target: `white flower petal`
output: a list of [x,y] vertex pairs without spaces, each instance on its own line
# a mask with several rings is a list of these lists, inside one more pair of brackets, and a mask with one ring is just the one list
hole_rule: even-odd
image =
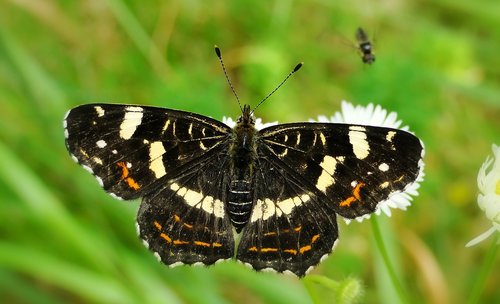
[[[255,127],[258,131],[259,130],[275,125],[279,124],[278,123],[277,121],[273,122],[266,123],[262,123],[262,119],[260,118],[256,118],[255,121]],[[232,128],[234,128],[236,125],[236,121],[229,117],[225,117],[225,115],[222,120],[223,123]]]
[[497,230],[495,227],[492,227],[485,232],[475,238],[467,243],[465,246],[466,247],[470,247],[475,245],[481,242],[486,239],[490,236]]
[[497,190],[497,185],[500,185],[500,147],[492,144],[493,157],[488,156],[480,168],[478,174],[477,181],[479,192],[477,202],[480,209],[484,212],[486,217],[492,222],[493,227],[473,240],[467,243],[466,247],[472,246],[480,242],[488,237],[496,231],[500,232],[500,191]]
[[235,121],[230,117],[225,117],[225,116],[222,118],[222,122],[228,126],[232,128],[234,128],[236,125],[236,121]]
[[255,121],[255,127],[258,131],[259,130],[275,125],[279,124],[278,123],[277,121],[266,123],[262,123],[262,119],[261,118],[257,118]]

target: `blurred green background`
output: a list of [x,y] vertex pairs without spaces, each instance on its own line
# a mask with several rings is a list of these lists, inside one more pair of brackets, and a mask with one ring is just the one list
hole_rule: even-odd
[[[305,61],[303,69],[256,111],[265,121],[292,122],[335,113],[343,99],[359,104],[375,103],[395,112],[426,144],[426,178],[414,203],[407,212],[395,210],[392,217],[378,218],[392,260],[410,302],[461,303],[469,298],[492,239],[466,250],[465,243],[491,226],[476,204],[476,174],[495,142],[500,144],[500,4],[497,0],[375,1],[227,1],[49,0],[4,0],[0,2],[0,303],[235,303],[330,303],[336,293],[317,284],[277,274],[256,273],[232,261],[208,268],[192,267],[168,268],[158,263],[136,237],[134,224],[139,202],[119,202],[102,192],[92,176],[74,163],[65,149],[62,122],[65,111],[79,104],[93,102],[135,103],[187,110],[214,117],[238,116],[239,111],[213,50],[214,43],[220,46],[233,83],[242,100],[254,105],[277,85],[297,62]],[[312,273],[338,281],[357,277],[365,290],[360,302],[374,303],[399,301],[380,258],[369,222],[346,224],[340,222],[341,240],[335,252]],[[355,28],[362,25],[374,40],[377,60],[373,66],[364,66],[353,45]],[[500,303],[498,255],[482,288],[481,302]]]

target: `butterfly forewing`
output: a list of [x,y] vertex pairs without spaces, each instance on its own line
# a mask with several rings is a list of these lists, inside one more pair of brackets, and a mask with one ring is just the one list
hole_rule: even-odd
[[316,123],[297,123],[278,125],[262,130],[262,140],[270,155],[269,160],[279,164],[292,176],[320,198],[325,204],[329,204],[335,211],[344,217],[353,218],[373,212],[379,203],[387,199],[390,195],[402,191],[417,178],[421,168],[421,156],[423,148],[419,139],[409,132],[395,129],[379,127],[342,124]]
[[77,107],[68,112],[65,122],[66,128],[66,146],[76,161],[94,174],[105,190],[118,197],[125,199],[130,199],[140,197],[153,190],[157,182],[162,179],[168,179],[183,173],[184,167],[215,149],[228,138],[230,130],[227,126],[213,119],[187,112],[150,107],[142,107],[130,105],[96,104],[90,104]]

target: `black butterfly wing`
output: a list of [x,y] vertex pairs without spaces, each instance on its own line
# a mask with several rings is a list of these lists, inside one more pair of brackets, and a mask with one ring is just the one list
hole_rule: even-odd
[[64,122],[67,148],[73,159],[93,174],[105,190],[113,196],[124,199],[143,198],[138,217],[139,234],[151,250],[160,256],[165,264],[201,262],[207,264],[232,257],[234,249],[234,242],[229,223],[220,202],[224,199],[222,186],[227,159],[227,142],[231,129],[218,121],[196,114],[180,111],[151,107],[109,104],[90,104],[77,107],[69,111]]
[[304,275],[310,267],[319,263],[321,259],[332,251],[338,235],[336,220],[336,213],[348,218],[353,218],[374,212],[378,204],[398,192],[402,191],[416,180],[421,170],[421,163],[423,148],[420,140],[410,133],[399,130],[386,128],[338,124],[312,123],[298,123],[273,126],[260,131],[260,137],[254,195],[254,207],[251,218],[245,229],[238,250],[238,259],[258,269],[270,268],[280,272],[289,271],[299,276]]
[[302,276],[315,265],[319,263],[323,257],[332,251],[338,236],[338,231],[335,211],[324,199],[313,192],[300,180],[281,163],[274,160],[272,156],[261,156],[258,161],[255,175],[254,204],[252,214],[243,232],[237,254],[237,259],[257,270],[273,270],[279,272],[290,272],[298,276]]
[[183,166],[203,156],[210,150],[219,149],[231,130],[229,127],[213,119],[187,112],[151,107],[111,104],[88,104],[73,108],[68,113],[64,121],[66,138],[66,145],[73,159],[94,175],[105,190],[109,193],[119,198],[128,199],[138,198],[155,189],[156,183],[162,179],[167,180],[179,174],[185,170]]
[[416,180],[422,169],[423,146],[420,140],[412,134],[403,130],[381,127],[340,124],[318,123],[294,123],[275,126],[262,130],[262,140],[267,153],[272,155],[275,162],[282,163],[290,174],[295,173],[296,177],[308,189],[321,196],[334,208],[335,212],[347,218],[355,218],[375,211],[378,204],[386,200],[392,195],[403,191]]
[[165,264],[172,265],[202,263],[208,265],[224,260],[232,258],[234,254],[234,239],[231,225],[226,215],[224,203],[227,199],[226,193],[228,163],[227,155],[221,151],[201,161],[190,164],[190,168],[183,175],[171,180],[160,189],[150,194],[145,196],[139,210],[137,220],[139,234],[149,249]]

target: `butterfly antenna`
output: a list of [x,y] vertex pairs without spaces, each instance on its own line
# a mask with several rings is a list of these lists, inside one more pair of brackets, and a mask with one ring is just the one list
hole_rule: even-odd
[[235,96],[241,111],[242,113],[243,111],[239,98],[228,76],[226,68],[224,63],[222,57],[220,49],[216,44],[215,47],[215,51],[218,58],[222,67],[225,77],[234,95]]
[[265,101],[279,89],[290,77],[302,67],[303,63],[304,62],[299,62],[295,67],[285,78],[275,89],[259,102],[255,108],[251,111],[251,114],[253,114],[256,109]]

